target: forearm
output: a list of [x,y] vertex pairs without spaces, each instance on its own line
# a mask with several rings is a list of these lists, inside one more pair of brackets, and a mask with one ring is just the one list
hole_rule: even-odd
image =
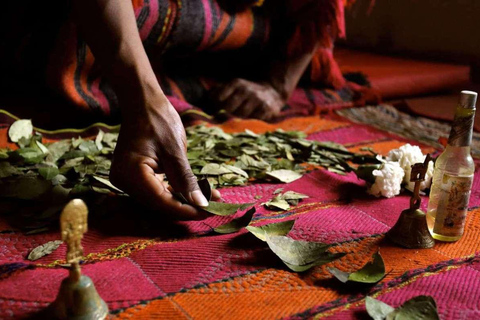
[[311,61],[316,47],[309,51],[289,57],[285,54],[281,53],[278,58],[273,60],[269,67],[269,82],[282,96],[286,100],[290,97]]
[[[120,100],[132,94],[141,94],[148,90],[163,94],[157,81],[142,43],[139,34],[131,0],[73,0],[73,7],[75,16],[79,29],[101,67],[103,72],[113,86]],[[125,104],[126,108],[132,104]]]

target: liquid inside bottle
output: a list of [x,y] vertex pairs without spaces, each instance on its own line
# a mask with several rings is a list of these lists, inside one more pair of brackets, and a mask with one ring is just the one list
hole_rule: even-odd
[[456,147],[448,146],[442,155],[436,161],[429,202],[427,212],[427,222],[429,230],[433,238],[442,241],[457,241],[463,235],[464,227],[468,206],[475,167],[470,152],[470,147]]
[[459,104],[456,110],[455,117],[450,134],[448,144],[445,150],[436,160],[427,212],[427,222],[428,228],[433,238],[442,241],[457,241],[463,236],[475,168],[470,152],[477,93],[469,91],[462,91]]

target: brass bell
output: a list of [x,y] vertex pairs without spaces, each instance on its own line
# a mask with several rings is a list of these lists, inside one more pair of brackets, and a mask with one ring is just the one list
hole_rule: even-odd
[[410,181],[415,182],[415,186],[413,195],[410,201],[410,208],[403,211],[395,225],[387,232],[387,237],[393,242],[401,246],[408,248],[429,248],[433,247],[435,243],[428,229],[425,213],[419,209],[421,201],[419,194],[420,188],[420,183],[424,181],[426,172],[428,168],[428,164],[431,158],[428,153],[424,162],[425,163],[418,163],[413,165]]
[[82,200],[76,199],[69,202],[62,212],[60,220],[62,235],[62,239],[67,243],[67,261],[70,265],[69,269],[70,271],[69,276],[63,280],[58,294],[56,299],[48,308],[48,312],[53,319],[95,320],[105,319],[108,314],[108,307],[98,294],[92,281],[89,277],[82,275],[79,263],[83,255],[83,249],[81,245],[81,240],[84,234],[87,230],[87,219],[88,211],[85,204]]
[[387,234],[387,236],[390,240],[399,245],[408,248],[429,248],[433,247],[435,243],[428,230],[426,219],[426,215],[421,209],[405,209],[400,215],[399,219],[391,230]]

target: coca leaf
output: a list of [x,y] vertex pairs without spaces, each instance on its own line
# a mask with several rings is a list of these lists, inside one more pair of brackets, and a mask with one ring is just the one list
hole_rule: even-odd
[[50,241],[33,249],[29,254],[27,258],[28,260],[33,261],[37,260],[45,256],[50,254],[58,248],[58,247],[64,242],[60,240],[56,240],[54,241]]
[[283,236],[288,234],[293,227],[295,220],[290,220],[276,223],[273,223],[261,226],[247,226],[246,229],[262,241],[266,241],[267,236]]
[[284,236],[269,236],[267,233],[266,241],[272,251],[283,261],[291,265],[302,266],[312,263],[321,258],[325,253],[327,249],[331,247],[331,245],[322,243],[312,242],[297,240]]
[[385,277],[385,265],[382,257],[378,251],[373,256],[373,261],[369,262],[363,267],[359,270],[353,273],[344,272],[335,268],[330,268],[329,272],[342,282],[345,283],[348,281],[367,284],[373,284],[378,282]]
[[267,176],[271,177],[277,180],[285,183],[289,183],[294,181],[302,177],[302,174],[299,173],[291,170],[281,169],[279,170],[272,171],[270,172],[266,172]]
[[241,210],[241,211],[246,209],[254,205],[254,203],[237,204],[233,204],[220,202],[209,201],[209,206],[204,208],[202,207],[201,209],[215,215],[226,216],[232,215],[236,213],[237,211]]
[[252,219],[255,212],[255,207],[253,207],[247,211],[244,215],[236,219],[235,219],[230,222],[215,228],[214,229],[215,232],[223,234],[227,234],[236,232],[245,227],[249,224]]
[[26,139],[31,139],[33,135],[33,126],[31,120],[16,120],[10,127],[8,131],[8,135],[11,141],[15,143],[20,141],[19,140],[23,138]]

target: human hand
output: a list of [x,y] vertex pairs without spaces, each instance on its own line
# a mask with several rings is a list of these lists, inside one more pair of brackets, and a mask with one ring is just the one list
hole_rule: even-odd
[[279,115],[282,108],[285,104],[285,100],[282,97],[279,92],[275,90],[272,86],[266,83],[257,83],[243,79],[236,79],[213,90],[211,94],[213,102],[217,104],[218,109],[223,109],[237,116],[244,118],[255,118],[268,121]]
[[[185,220],[199,220],[208,217],[208,213],[198,208],[208,206],[208,202],[200,190],[196,178],[192,172],[186,156],[186,140],[184,128],[177,112],[163,94],[155,94],[137,99],[129,99],[123,103],[137,104],[139,108],[128,108],[135,111],[124,115],[117,145],[115,151],[110,176],[111,182],[116,186],[150,208],[158,210],[174,219]],[[179,192],[188,200],[189,204],[183,204],[174,197],[172,191]],[[220,193],[216,189],[212,194],[212,199],[220,199]],[[164,172],[171,186],[164,181]]]

